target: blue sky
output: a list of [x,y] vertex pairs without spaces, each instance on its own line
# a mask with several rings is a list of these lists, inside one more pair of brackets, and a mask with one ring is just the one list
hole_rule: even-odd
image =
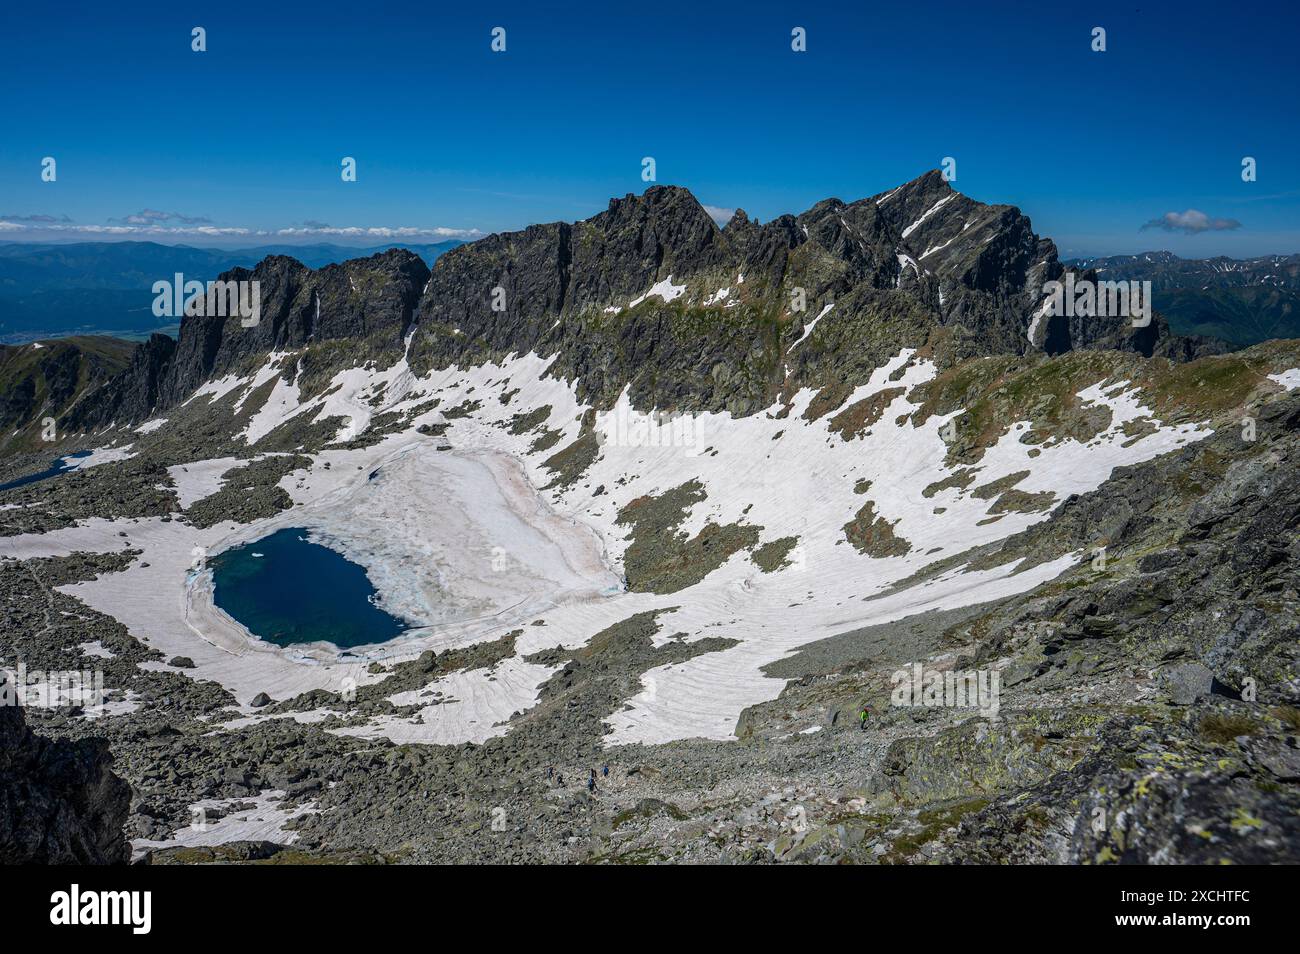
[[[704,204],[767,219],[835,195],[848,201],[885,190],[955,157],[958,189],[980,201],[1015,203],[1070,257],[1165,248],[1190,256],[1300,252],[1300,131],[1295,43],[1300,12],[1284,3],[928,3],[922,4],[713,3],[553,4],[323,3],[7,4],[0,14],[0,223],[0,240],[143,238],[238,246],[286,239],[382,244],[388,230],[411,229],[407,242],[481,233],[595,214],[615,195],[642,191],[641,158],[655,157],[659,182],[688,186]],[[1222,226],[1194,232],[1141,226],[1191,209]],[[357,182],[344,183],[339,175],[342,156],[357,159]],[[193,26],[207,29],[207,53],[190,50]],[[1241,181],[1243,156],[1257,158],[1258,181]],[[791,52],[794,26],[807,28],[807,53]],[[489,50],[494,26],[506,28],[506,53]],[[57,181],[41,182],[41,159],[57,160]],[[1106,53],[1089,48],[1096,25],[1107,29]],[[382,230],[351,239],[347,228]]]

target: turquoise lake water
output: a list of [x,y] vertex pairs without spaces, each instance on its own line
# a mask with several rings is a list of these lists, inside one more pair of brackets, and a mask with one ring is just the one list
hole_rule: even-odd
[[306,528],[285,528],[254,542],[231,548],[211,558],[215,604],[257,637],[281,646],[324,640],[343,649],[391,640],[408,629],[409,624],[377,607],[372,601],[376,591],[362,568],[331,548],[309,541]]

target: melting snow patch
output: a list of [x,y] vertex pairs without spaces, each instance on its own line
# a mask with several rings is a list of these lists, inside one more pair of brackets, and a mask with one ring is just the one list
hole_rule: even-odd
[[211,404],[227,394],[248,383],[248,378],[232,374],[207,382],[193,393],[181,406],[186,406],[202,397],[206,397]]
[[630,302],[628,307],[635,307],[651,296],[659,296],[664,302],[671,302],[685,292],[686,284],[678,285],[672,284],[672,278],[670,274],[667,278],[653,285],[649,291]]
[[955,238],[934,246],[928,247],[925,252],[921,254],[920,259],[922,259],[941,250],[951,244],[955,239]]
[[77,458],[64,458],[65,471],[79,471],[109,463],[124,461],[136,456],[131,450],[132,444],[119,448],[102,448],[96,449],[86,456]]
[[946,204],[956,197],[958,193],[953,193],[939,201],[924,213],[915,221],[903,230],[902,237],[905,239],[931,216]]
[[880,198],[876,200],[876,205],[880,206],[889,199],[896,194],[902,189],[902,186],[894,189],[885,194]]
[[166,469],[174,484],[179,506],[184,510],[195,502],[218,492],[223,484],[223,475],[238,464],[242,463],[239,459],[231,457],[192,462],[188,464],[171,466]]
[[903,271],[903,269],[910,266],[919,280],[920,276],[920,271],[916,262],[906,254],[901,253],[897,253],[897,257],[900,269],[899,276],[896,281],[896,287],[901,287]]
[[292,819],[316,811],[313,803],[294,808],[278,807],[286,792],[278,790],[267,790],[252,798],[203,799],[190,805],[192,824],[164,840],[136,839],[132,840],[133,860],[140,858],[149,850],[162,848],[215,846],[237,841],[268,841],[289,846],[299,838],[296,832],[284,830],[284,825]]
[[254,444],[297,413],[301,406],[300,389],[296,381],[292,384],[286,383],[283,377],[277,377],[271,393],[266,402],[251,418],[242,435],[247,444]]
[[804,329],[799,339],[791,346],[791,350],[811,335],[815,326],[833,307],[835,303],[828,303],[821,311]]
[[1300,369],[1289,369],[1280,373],[1267,375],[1269,379],[1287,389],[1288,391],[1300,387]]
[[328,730],[336,734],[369,738],[386,737],[398,743],[415,742],[438,744],[481,743],[508,730],[508,721],[513,714],[531,708],[537,701],[540,688],[559,668],[530,664],[514,655],[492,667],[452,673],[419,689],[398,693],[388,698],[397,706],[426,705],[411,719],[388,716],[375,717],[368,725]]
[[1052,296],[1049,295],[1031,317],[1031,321],[1027,331],[1027,335],[1028,339],[1031,344],[1036,344],[1035,337],[1038,327],[1041,321],[1046,315],[1053,301]]

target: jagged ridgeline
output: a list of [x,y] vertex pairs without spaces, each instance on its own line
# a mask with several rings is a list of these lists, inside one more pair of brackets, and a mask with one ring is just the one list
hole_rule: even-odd
[[[637,408],[750,414],[799,387],[844,388],[860,382],[904,347],[919,350],[941,367],[982,355],[1108,348],[1183,359],[1222,350],[1211,340],[1174,337],[1161,317],[1142,329],[1125,319],[1055,317],[1037,323],[1045,284],[1065,274],[1053,243],[1034,234],[1029,219],[1013,207],[982,204],[955,192],[936,170],[892,191],[850,203],[828,198],[805,212],[758,224],[740,211],[721,229],[687,189],[663,185],[611,201],[607,211],[578,223],[553,223],[491,236],[446,252],[430,272],[413,252],[395,250],[314,270],[284,255],[223,273],[220,280],[261,282],[261,323],[248,329],[235,317],[185,316],[177,341],[158,334],[137,347],[121,371],[101,362],[72,389],[6,388],[4,426],[27,434],[46,415],[58,416],[61,433],[135,424],[184,401],[208,380],[249,371],[266,353],[303,350],[296,370],[304,396],[324,388],[337,370],[370,363],[383,369],[406,355],[416,375],[452,364],[465,366],[530,352],[556,357],[549,373],[576,382],[582,401],[607,408],[626,386]],[[4,348],[7,369],[22,348]],[[817,322],[833,308],[834,321]]]

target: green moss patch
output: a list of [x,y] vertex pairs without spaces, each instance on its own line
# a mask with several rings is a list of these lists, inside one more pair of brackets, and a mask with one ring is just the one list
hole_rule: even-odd
[[616,522],[631,528],[631,542],[624,556],[624,567],[629,590],[670,594],[699,582],[739,550],[756,546],[761,528],[739,524],[720,525],[710,522],[693,537],[677,530],[693,506],[707,497],[699,481],[690,481],[658,496],[644,496],[632,501],[621,510]]
[[[584,416],[579,437],[572,443],[543,462],[543,466],[555,476],[545,489],[566,488],[576,483],[599,456],[600,446],[599,434],[594,430],[595,418],[595,410],[589,410]],[[546,434],[535,443],[540,444],[545,440]],[[559,440],[557,436],[551,445]]]
[[887,406],[896,398],[904,393],[904,389],[896,387],[886,389],[853,403],[830,420],[829,425],[831,431],[837,432],[847,441],[864,435],[870,427],[879,420]]
[[751,558],[763,571],[768,573],[776,571],[790,565],[787,558],[797,545],[798,537],[790,536],[771,541],[757,548],[753,553]]

